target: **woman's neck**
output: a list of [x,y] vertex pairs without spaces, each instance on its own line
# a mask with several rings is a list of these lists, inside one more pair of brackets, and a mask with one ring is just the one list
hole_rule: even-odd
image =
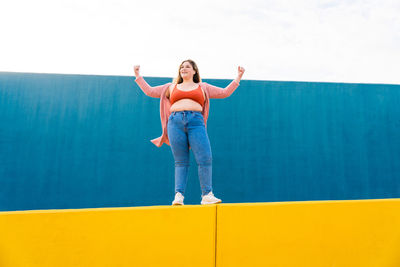
[[193,79],[186,79],[188,80],[183,79],[182,84],[194,84],[194,83]]

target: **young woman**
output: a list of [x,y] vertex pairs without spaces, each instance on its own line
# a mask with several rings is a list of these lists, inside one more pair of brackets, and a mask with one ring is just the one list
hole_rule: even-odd
[[209,110],[209,98],[225,98],[231,95],[238,86],[245,70],[239,66],[237,78],[230,83],[225,89],[211,85],[201,81],[200,75],[196,63],[192,60],[188,59],[183,61],[179,66],[178,75],[171,83],[153,87],[149,86],[148,84],[139,73],[140,65],[133,66],[136,78],[135,81],[145,94],[151,97],[160,98],[160,115],[162,127],[162,135],[150,141],[159,147],[164,143],[170,145],[175,162],[175,198],[171,205],[184,205],[183,201],[188,177],[189,159],[189,150],[192,149],[198,166],[198,173],[202,194],[201,205],[221,203],[221,199],[216,198],[213,194],[212,189],[212,155],[210,143],[206,129]]

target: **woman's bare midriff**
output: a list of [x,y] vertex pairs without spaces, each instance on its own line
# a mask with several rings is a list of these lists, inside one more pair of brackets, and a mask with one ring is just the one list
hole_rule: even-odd
[[193,100],[189,99],[181,99],[174,103],[170,108],[170,112],[187,110],[198,111],[202,112],[202,106],[197,102]]

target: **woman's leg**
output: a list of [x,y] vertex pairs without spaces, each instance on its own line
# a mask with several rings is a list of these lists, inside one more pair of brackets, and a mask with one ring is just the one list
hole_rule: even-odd
[[183,196],[185,191],[188,178],[189,159],[189,147],[187,134],[185,131],[185,127],[184,122],[182,119],[182,113],[172,113],[169,118],[167,127],[168,135],[169,140],[175,163],[175,193],[180,192]]
[[188,136],[190,147],[191,147],[198,165],[198,174],[202,193],[202,197],[212,191],[212,154],[211,147],[207,132],[205,127],[203,115],[199,112],[193,112],[191,119],[188,124]]

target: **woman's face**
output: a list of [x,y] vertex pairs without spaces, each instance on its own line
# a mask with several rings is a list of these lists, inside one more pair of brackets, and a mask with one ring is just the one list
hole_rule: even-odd
[[180,70],[180,74],[183,79],[188,79],[193,78],[193,77],[195,74],[196,73],[192,66],[189,62],[185,62],[181,65]]

